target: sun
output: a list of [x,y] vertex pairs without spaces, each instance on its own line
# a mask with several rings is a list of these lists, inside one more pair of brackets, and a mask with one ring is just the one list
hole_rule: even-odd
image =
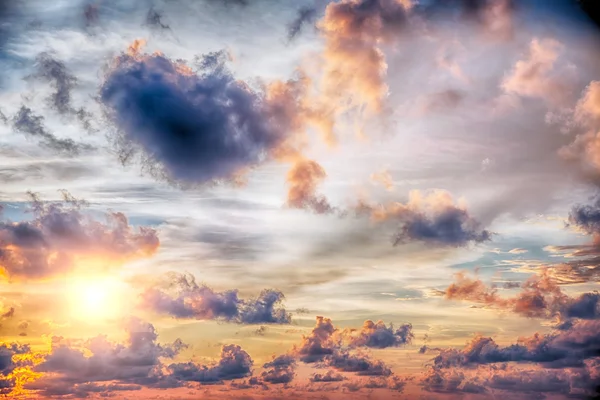
[[121,313],[120,300],[122,296],[122,287],[119,282],[108,279],[79,279],[70,283],[70,297],[69,301],[71,310],[72,317],[79,319],[98,321],[116,317]]

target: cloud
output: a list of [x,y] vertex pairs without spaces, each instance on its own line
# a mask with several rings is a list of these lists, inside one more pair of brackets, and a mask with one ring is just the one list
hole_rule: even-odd
[[15,369],[21,366],[21,362],[15,360],[14,356],[17,355],[29,353],[31,350],[28,345],[21,345],[17,343],[0,343],[0,394],[7,394],[12,391],[16,384],[16,379],[12,374]]
[[222,381],[242,378],[251,375],[251,370],[253,362],[248,353],[243,350],[239,345],[226,345],[222,347],[220,359],[215,365],[210,366],[200,365],[192,363],[182,363],[172,364],[168,366],[171,376],[179,381],[189,382],[210,383],[217,383]]
[[71,102],[72,100],[71,94],[77,83],[76,77],[72,75],[63,62],[55,59],[48,53],[42,53],[37,57],[35,66],[36,72],[30,77],[40,80],[44,80],[50,82],[55,91],[48,100],[50,105],[62,114],[66,114],[74,112]]
[[162,21],[163,16],[160,12],[153,8],[150,8],[146,16],[146,25],[154,29],[169,30],[172,28],[167,24]]
[[[152,386],[165,378],[161,371],[162,367],[161,358],[174,358],[186,345],[178,340],[169,345],[162,345],[157,343],[158,336],[153,325],[136,318],[131,318],[123,322],[123,327],[127,334],[127,340],[125,344],[112,343],[104,336],[98,336],[83,343],[82,348],[78,348],[59,337],[54,341],[52,351],[44,357],[42,362],[33,367],[33,371],[43,373],[42,377],[27,385],[27,389],[36,390],[42,395],[51,395],[61,389],[64,393],[80,392],[85,388],[93,392],[96,385],[84,386],[98,382],[115,382],[120,384]],[[137,386],[126,386],[120,389],[132,388],[136,390]]]
[[295,373],[296,360],[290,355],[282,355],[277,357],[274,357],[272,361],[264,364],[263,366],[266,370],[261,373],[261,377],[262,381],[273,384],[286,384],[291,382],[294,378],[296,374]]
[[510,310],[515,313],[527,317],[545,318],[549,319],[557,316],[562,322],[572,318],[589,319],[600,319],[600,294],[596,292],[584,293],[576,297],[571,297],[562,292],[559,286],[550,275],[533,276],[521,285],[521,292],[513,297],[501,297],[496,286],[489,287],[478,279],[472,279],[459,272],[456,282],[450,285],[444,292],[446,298],[453,300],[465,300],[502,309]]
[[583,320],[577,320],[569,326],[545,335],[536,334],[531,337],[522,338],[515,344],[504,347],[499,346],[492,338],[477,335],[462,349],[441,349],[439,355],[433,358],[432,363],[433,367],[442,369],[489,364],[511,362],[519,362],[536,363],[546,367],[554,368],[573,367],[583,367],[585,361],[597,357],[597,351],[600,340],[598,332],[600,321],[596,320],[587,321]]
[[303,336],[302,342],[299,346],[295,346],[293,351],[304,363],[311,363],[323,360],[327,356],[332,355],[333,353],[340,345],[339,339],[334,338],[334,333],[338,332],[334,326],[332,320],[321,316],[317,316],[315,326],[309,335]]
[[327,176],[325,171],[316,161],[303,159],[296,162],[287,174],[287,182],[289,186],[287,203],[289,207],[300,209],[308,209],[318,214],[325,214],[333,212],[334,208],[330,205],[328,201],[324,196],[317,194],[317,187]]
[[37,279],[49,277],[99,262],[109,265],[120,264],[129,260],[153,254],[160,244],[155,230],[147,227],[132,228],[124,214],[117,212],[105,213],[106,222],[98,221],[82,212],[83,203],[64,191],[64,202],[43,202],[34,194],[30,193],[32,220],[15,223],[4,219],[0,222],[0,264],[5,275],[12,279]]
[[480,224],[477,220],[470,216],[466,208],[462,204],[457,204],[448,192],[439,190],[426,193],[418,191],[411,191],[409,195],[409,201],[405,204],[398,202],[374,206],[363,202],[356,208],[358,214],[368,213],[375,222],[395,221],[401,225],[399,231],[394,238],[394,245],[412,241],[421,241],[444,246],[458,247],[467,245],[471,242],[478,243],[490,240],[492,235],[490,231],[481,228]]
[[514,94],[525,97],[541,98],[551,103],[564,98],[569,92],[572,86],[564,81],[569,79],[564,70],[559,73],[554,73],[555,64],[564,45],[553,39],[533,39],[530,46],[528,55],[526,59],[518,61],[511,72],[506,76],[501,84],[501,88],[507,93]]
[[387,65],[381,46],[397,39],[402,33],[408,23],[409,2],[392,0],[361,0],[357,1],[343,0],[343,1],[328,3],[324,17],[318,22],[318,27],[325,40],[324,59],[324,95],[338,105],[344,102],[346,97],[350,97],[353,103],[364,105],[377,113],[384,109],[384,103],[388,93],[388,88],[385,82]]
[[310,379],[313,382],[326,382],[324,383],[333,382],[339,382],[345,380],[346,378],[342,375],[333,370],[328,370],[327,372],[323,374],[317,373],[312,375]]
[[72,157],[91,150],[90,146],[83,144],[77,143],[71,139],[66,139],[58,138],[44,127],[44,117],[34,114],[32,110],[25,106],[21,106],[17,114],[12,119],[13,128],[18,131],[40,140],[41,144],[45,147],[64,155]]
[[393,178],[387,169],[371,174],[370,178],[371,182],[382,185],[386,190],[392,191],[394,188],[394,182]]
[[290,324],[292,315],[281,306],[284,296],[280,291],[264,289],[257,298],[244,300],[238,298],[238,292],[234,290],[223,292],[217,292],[204,285],[198,285],[192,275],[171,274],[168,287],[163,290],[159,287],[152,287],[145,290],[140,297],[140,307],[144,309],[178,318],[209,319],[219,319],[244,324]]
[[411,324],[405,324],[394,330],[393,323],[388,326],[382,321],[375,323],[370,320],[366,320],[360,330],[351,329],[344,332],[343,335],[347,340],[351,346],[362,346],[381,349],[391,347],[395,347],[411,343],[414,337]]
[[236,80],[226,68],[221,59],[212,57],[212,62],[200,62],[200,71],[196,73],[183,63],[171,60],[161,54],[147,55],[139,54],[139,45],[118,58],[106,76],[100,91],[100,99],[107,109],[110,118],[122,133],[114,141],[124,161],[137,152],[143,153],[144,164],[149,171],[172,180],[195,184],[204,184],[219,180],[231,180],[247,169],[258,165],[273,156],[274,151],[280,147],[292,132],[294,120],[288,113],[289,102],[284,104],[281,96],[275,96],[278,102],[271,102],[268,94],[253,89],[243,81]]
[[296,16],[293,21],[290,22],[287,27],[287,36],[289,41],[293,40],[299,35],[300,35],[305,25],[314,23],[316,18],[317,12],[316,8],[307,6],[303,6],[298,9],[296,13]]
[[390,369],[380,360],[373,360],[366,355],[362,354],[352,354],[345,350],[341,350],[335,352],[324,360],[324,365],[343,372],[350,372],[355,373],[360,376],[390,376],[392,373]]

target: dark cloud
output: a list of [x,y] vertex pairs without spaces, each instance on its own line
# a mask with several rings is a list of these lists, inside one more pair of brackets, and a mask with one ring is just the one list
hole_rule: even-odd
[[461,350],[453,349],[442,349],[439,355],[433,359],[433,367],[438,368],[451,368],[509,362],[522,362],[537,363],[543,366],[552,368],[573,367],[582,367],[585,361],[600,356],[600,321],[596,320],[588,321],[579,320],[574,322],[566,329],[558,330],[546,335],[535,334],[534,336],[520,339],[518,343],[504,347],[497,345],[493,339],[481,336],[477,336]]
[[368,320],[364,322],[363,327],[359,330],[354,329],[345,331],[343,334],[347,339],[351,346],[362,346],[381,349],[391,347],[395,347],[411,343],[414,337],[411,324],[405,324],[394,330],[393,323],[388,326],[382,321],[375,322]]
[[36,71],[31,77],[50,82],[55,91],[49,98],[50,105],[62,114],[67,114],[73,112],[71,101],[72,101],[71,93],[77,84],[77,80],[75,76],[71,74],[63,62],[56,60],[50,53],[41,53],[36,59],[35,67]]
[[31,201],[30,211],[33,215],[33,220],[14,223],[3,218],[0,222],[0,259],[4,272],[9,278],[22,279],[35,279],[44,278],[85,266],[85,262],[80,265],[81,261],[87,258],[102,259],[109,265],[121,263],[129,259],[143,257],[154,253],[160,243],[155,230],[145,227],[132,228],[124,214],[116,212],[107,213],[105,222],[98,221],[82,213],[82,208],[85,204],[64,191],[64,202],[43,202],[34,194],[30,193]]
[[480,222],[469,214],[468,210],[456,203],[450,194],[444,191],[437,190],[424,194],[418,191],[411,192],[409,200],[406,204],[398,202],[380,205],[372,205],[361,201],[355,208],[356,213],[360,215],[365,214],[370,215],[372,220],[381,223],[389,221],[399,223],[400,227],[393,239],[394,245],[415,241],[421,241],[440,246],[457,247],[465,246],[471,243],[481,243],[491,240],[492,233],[482,227]]
[[14,377],[10,375],[14,370],[16,368],[21,366],[22,362],[14,360],[13,356],[21,354],[25,354],[31,351],[29,345],[22,345],[15,343],[2,343],[0,346],[0,394],[7,394],[12,391],[16,383]]
[[165,387],[165,383],[172,385],[172,378],[163,375],[161,359],[174,357],[187,346],[178,339],[169,345],[162,345],[157,343],[158,336],[153,325],[136,318],[132,318],[124,322],[123,327],[127,333],[127,340],[125,344],[112,343],[104,336],[98,336],[84,342],[80,348],[62,338],[54,338],[52,351],[44,357],[42,362],[33,367],[34,371],[44,373],[41,378],[27,385],[27,389],[36,390],[39,395],[78,394],[108,390],[109,386],[96,384],[101,381],[121,385],[118,390],[138,390],[140,385]]
[[251,370],[253,362],[250,356],[238,345],[227,345],[222,347],[220,359],[217,364],[210,366],[199,365],[192,363],[185,363],[171,364],[168,368],[172,377],[180,381],[206,383],[217,383],[222,381],[242,378],[251,375]]
[[338,373],[333,370],[330,370],[323,374],[317,373],[312,375],[310,379],[313,382],[338,382],[342,381],[346,379],[344,376],[339,373]]
[[388,376],[392,374],[391,370],[381,361],[372,359],[365,355],[361,354],[352,354],[344,350],[339,351],[335,351],[332,355],[325,358],[324,365],[343,372],[351,372],[361,376]]
[[179,318],[208,319],[218,319],[245,324],[290,324],[292,315],[281,306],[284,296],[280,291],[264,289],[257,298],[244,300],[238,298],[238,292],[234,290],[223,292],[217,292],[204,285],[198,285],[192,275],[171,274],[169,287],[164,289],[153,287],[147,289],[142,293],[140,306],[145,309]]
[[281,355],[277,357],[274,357],[272,361],[264,364],[263,367],[266,370],[261,373],[261,380],[268,383],[275,384],[285,384],[289,383],[294,379],[296,362],[295,358],[290,355]]
[[295,347],[293,352],[305,363],[311,363],[323,360],[327,356],[332,355],[334,352],[340,345],[339,339],[334,338],[334,335],[337,331],[331,319],[320,316],[316,317],[316,324],[315,326],[309,335],[303,336],[302,343],[298,346]]
[[288,24],[287,29],[288,40],[292,40],[296,38],[301,32],[304,26],[308,24],[313,24],[315,20],[317,15],[317,10],[313,7],[305,6],[298,9],[296,13],[296,18]]
[[583,230],[590,235],[600,234],[600,196],[591,204],[585,205],[578,205],[574,206],[569,215],[569,223]]
[[192,72],[189,67],[160,55],[141,55],[133,49],[131,55],[122,55],[106,76],[100,92],[100,99],[108,109],[110,118],[120,130],[122,135],[114,140],[119,150],[129,160],[129,155],[139,151],[143,153],[147,169],[171,180],[200,184],[221,180],[232,180],[242,171],[257,165],[270,157],[273,150],[280,146],[289,134],[290,122],[283,103],[269,103],[265,93],[254,90],[244,82],[234,79],[220,60],[214,65],[204,62],[204,68],[197,73]]
[[150,27],[156,29],[169,30],[172,28],[163,22],[163,17],[162,13],[157,10],[153,8],[150,8],[146,16],[146,25]]
[[77,143],[71,139],[64,139],[58,138],[52,133],[47,130],[44,125],[44,117],[34,114],[32,110],[26,106],[22,106],[19,111],[12,119],[13,127],[18,131],[40,140],[40,143],[45,147],[67,156],[76,156],[83,152],[90,151],[92,148],[88,145]]

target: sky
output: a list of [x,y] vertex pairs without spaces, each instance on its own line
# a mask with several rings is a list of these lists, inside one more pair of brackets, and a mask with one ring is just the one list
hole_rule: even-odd
[[20,399],[116,398],[121,399],[589,399],[599,394],[600,375],[600,28],[571,0],[54,0],[7,0],[0,5],[0,395]]

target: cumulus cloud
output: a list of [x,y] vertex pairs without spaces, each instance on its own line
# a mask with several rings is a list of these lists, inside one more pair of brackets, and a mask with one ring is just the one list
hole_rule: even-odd
[[360,204],[356,209],[358,214],[370,214],[373,221],[377,222],[392,221],[400,224],[399,232],[394,236],[394,245],[412,241],[421,241],[439,245],[457,247],[466,245],[470,243],[481,243],[491,239],[492,233],[482,228],[480,223],[469,214],[465,206],[455,202],[451,195],[444,191],[433,191],[429,193],[423,193],[419,191],[412,191],[409,196],[409,200],[406,204],[398,202],[375,206],[365,203]]
[[210,57],[211,62],[201,62],[197,73],[181,62],[171,60],[161,54],[141,55],[138,45],[118,58],[106,76],[100,92],[100,99],[107,109],[109,116],[122,134],[114,139],[124,160],[137,152],[141,152],[147,169],[172,180],[200,184],[221,180],[231,180],[246,169],[251,168],[272,157],[294,130],[295,116],[290,116],[288,112],[294,99],[281,103],[282,97],[292,92],[282,90],[280,85],[270,93],[255,90],[243,81],[236,80],[227,69],[221,58]]
[[389,90],[385,81],[387,65],[381,46],[400,36],[408,23],[408,12],[411,2],[392,0],[361,1],[344,0],[328,4],[324,17],[318,22],[318,27],[325,40],[324,61],[324,90],[327,97],[340,104],[346,100],[340,96],[350,97],[355,104],[364,104],[376,112],[382,111]]
[[557,41],[552,39],[533,39],[530,46],[528,55],[526,59],[518,61],[511,72],[506,76],[501,85],[502,89],[506,92],[525,97],[536,97],[552,102],[562,98],[567,94],[572,86],[568,84],[568,77],[565,71],[555,72],[555,65],[562,49],[563,45]]
[[31,350],[28,345],[21,345],[17,343],[0,343],[0,394],[7,394],[12,391],[16,384],[16,377],[12,374],[14,370],[23,365],[22,361],[16,360],[14,356],[17,355],[29,353]]
[[248,353],[243,350],[239,345],[223,345],[219,361],[214,365],[208,366],[191,363],[178,363],[169,365],[168,369],[172,377],[180,381],[188,382],[211,383],[217,383],[222,381],[242,378],[250,375],[253,362]]
[[334,209],[330,204],[324,196],[317,193],[317,187],[327,176],[325,171],[316,161],[303,159],[293,165],[287,175],[287,182],[289,186],[287,203],[289,207],[300,209],[307,209],[319,214],[333,213]]
[[295,376],[295,371],[296,361],[294,357],[290,355],[281,355],[273,358],[273,360],[263,365],[264,370],[261,374],[261,380],[268,383],[277,384],[286,384],[291,382]]
[[441,349],[439,355],[433,358],[432,365],[437,368],[449,368],[509,362],[521,362],[536,363],[546,367],[556,368],[569,367],[584,367],[585,361],[597,357],[597,351],[600,340],[598,333],[600,321],[596,320],[587,321],[583,320],[578,320],[568,326],[545,335],[537,334],[530,337],[520,338],[516,344],[504,347],[498,345],[491,337],[476,336],[462,349]]
[[224,292],[217,292],[207,286],[197,284],[194,277],[188,274],[171,274],[169,284],[166,288],[156,287],[150,287],[143,292],[140,297],[140,306],[144,309],[178,318],[209,319],[215,319],[229,321],[244,324],[289,324],[291,320],[291,315],[281,304],[284,299],[284,294],[278,291],[265,289],[255,299],[239,299],[237,289]]
[[[105,336],[98,336],[87,341],[80,348],[71,343],[58,338],[54,341],[52,351],[44,357],[42,362],[33,367],[34,371],[44,373],[41,378],[28,385],[28,389],[37,390],[39,394],[52,395],[56,390],[60,389],[66,393],[79,392],[86,388],[93,388],[97,382],[115,382],[120,384],[152,386],[166,379],[163,372],[161,359],[167,359],[175,357],[186,345],[178,340],[169,345],[162,345],[156,342],[158,337],[153,325],[136,318],[132,318],[123,322],[123,327],[127,334],[127,341],[123,344],[109,342]],[[90,387],[80,385],[90,385]]]
[[346,379],[344,376],[337,372],[333,370],[328,370],[327,372],[323,374],[319,373],[313,374],[310,379],[313,382],[326,382],[324,383],[333,382],[338,382],[342,381]]
[[12,222],[3,217],[0,223],[0,266],[4,274],[13,279],[35,279],[49,277],[78,268],[83,268],[91,261],[97,264],[99,260],[109,265],[119,264],[135,258],[145,257],[154,253],[160,244],[155,229],[147,227],[132,228],[124,214],[117,212],[110,212],[105,214],[106,221],[99,221],[83,213],[82,208],[84,204],[65,192],[63,202],[43,202],[34,194],[30,193],[32,220],[19,222]]
[[411,343],[414,337],[411,324],[405,324],[395,329],[393,324],[387,325],[382,321],[374,322],[368,319],[359,330],[354,329],[344,330],[343,335],[351,346],[362,346],[374,348],[381,348],[395,347]]

